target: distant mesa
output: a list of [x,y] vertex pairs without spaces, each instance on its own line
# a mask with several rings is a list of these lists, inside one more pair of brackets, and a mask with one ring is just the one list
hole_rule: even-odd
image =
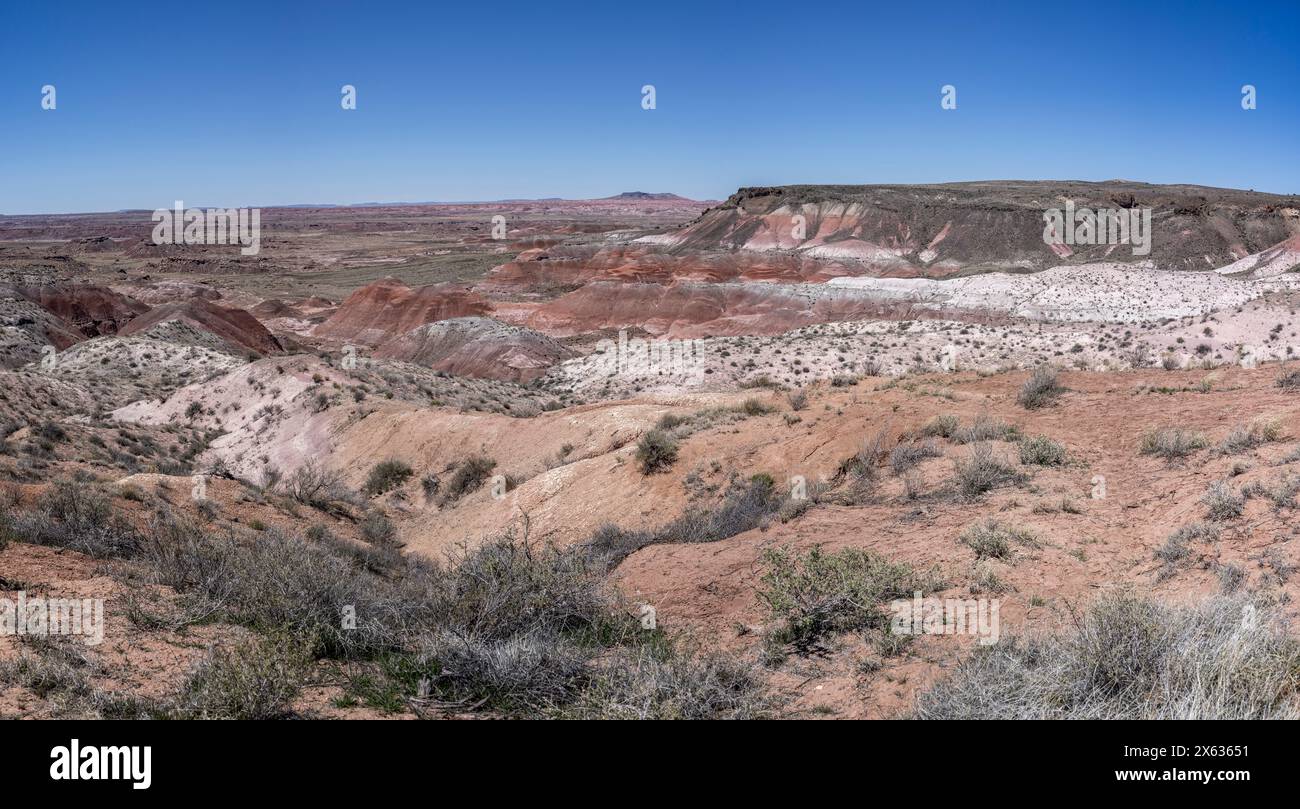
[[613,196],[602,198],[609,200],[631,200],[682,201],[690,201],[689,199],[672,193],[654,193],[639,191],[633,191],[629,192],[624,192]]

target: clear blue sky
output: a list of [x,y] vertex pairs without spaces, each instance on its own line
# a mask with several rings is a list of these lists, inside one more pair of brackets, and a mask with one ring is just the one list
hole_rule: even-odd
[[[0,213],[89,211],[165,207],[178,198],[197,206],[603,196],[627,190],[671,191],[698,198],[722,198],[742,184],[932,182],[978,179],[1117,178],[1300,192],[1300,10],[1298,2],[1218,3],[667,2],[598,4],[486,2],[83,3],[7,1],[0,28]],[[358,87],[358,110],[340,110],[340,86]],[[1258,87],[1258,110],[1242,111],[1240,87]],[[957,86],[957,110],[940,109],[940,87]],[[41,86],[57,87],[57,111],[41,110]],[[656,85],[657,110],[642,111],[640,87]]]

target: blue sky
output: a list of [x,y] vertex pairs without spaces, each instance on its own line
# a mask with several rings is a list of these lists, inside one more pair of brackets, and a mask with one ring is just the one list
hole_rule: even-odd
[[[7,3],[0,35],[0,213],[62,212],[168,207],[176,198],[197,206],[604,196],[628,190],[671,191],[698,198],[723,198],[742,184],[930,182],[982,179],[1133,179],[1300,193],[1300,3],[898,3],[590,3],[290,2],[278,3],[167,4]],[[340,86],[357,86],[358,110],[340,109]],[[1257,86],[1258,109],[1241,109],[1241,85]],[[940,109],[940,87],[957,87],[957,110]],[[41,86],[57,87],[57,110],[41,110]],[[642,110],[640,87],[656,86],[657,110]]]

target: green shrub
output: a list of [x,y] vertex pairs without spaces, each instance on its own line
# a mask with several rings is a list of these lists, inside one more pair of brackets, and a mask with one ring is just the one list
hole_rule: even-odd
[[658,429],[653,429],[643,434],[637,445],[636,456],[643,474],[648,475],[668,469],[676,461],[678,450],[677,443],[666,433]]
[[496,460],[482,456],[472,456],[459,463],[448,481],[445,491],[441,499],[441,505],[448,505],[477,490],[489,479],[496,466]]
[[1063,445],[1044,436],[1036,436],[1023,439],[1019,446],[1020,463],[1027,465],[1050,466],[1060,466],[1064,464],[1067,458],[1066,451]]
[[787,549],[770,549],[763,556],[764,571],[758,596],[778,625],[768,636],[769,646],[775,650],[788,646],[807,653],[827,634],[861,630],[882,630],[888,626],[888,614],[879,604],[893,599],[910,598],[915,590],[930,591],[943,588],[943,583],[934,572],[919,574],[908,564],[893,563],[870,551],[851,549],[830,553],[815,548],[800,557]]
[[372,469],[363,488],[363,492],[370,497],[381,495],[401,486],[414,474],[410,466],[400,461],[391,459],[377,463]]
[[229,648],[215,648],[183,685],[175,711],[181,717],[190,719],[267,720],[290,716],[292,702],[299,692],[309,657],[288,637],[269,637],[241,640]]
[[959,541],[973,550],[979,560],[991,558],[1007,561],[1011,560],[1014,555],[1012,548],[1013,543],[1035,548],[1042,547],[1032,532],[1023,528],[1004,524],[992,518],[970,525],[960,536]]

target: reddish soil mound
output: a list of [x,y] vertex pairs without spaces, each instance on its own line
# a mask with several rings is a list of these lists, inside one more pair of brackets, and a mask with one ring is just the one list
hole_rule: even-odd
[[114,335],[126,324],[149,309],[148,305],[103,287],[89,284],[61,282],[36,286],[16,285],[8,289],[0,288],[0,297],[23,298],[37,304],[87,337]]
[[543,375],[549,367],[575,355],[572,351],[554,340],[534,331],[504,324],[489,318],[470,317],[425,324],[380,347],[375,353],[376,357],[404,360],[457,375],[520,382],[526,382]]
[[389,277],[360,288],[346,299],[332,316],[314,331],[318,336],[353,341],[370,345],[379,345],[402,335],[423,324],[454,318],[484,315],[490,311],[490,304],[475,292],[451,284],[411,288],[395,278]]
[[155,307],[131,322],[120,334],[126,336],[143,332],[158,324],[170,321],[181,321],[211,333],[231,344],[262,353],[279,353],[282,349],[281,344],[253,315],[242,309],[221,307],[199,298],[193,298],[182,302]]
[[260,303],[251,309],[251,313],[259,318],[300,317],[301,313],[280,299],[269,299]]

